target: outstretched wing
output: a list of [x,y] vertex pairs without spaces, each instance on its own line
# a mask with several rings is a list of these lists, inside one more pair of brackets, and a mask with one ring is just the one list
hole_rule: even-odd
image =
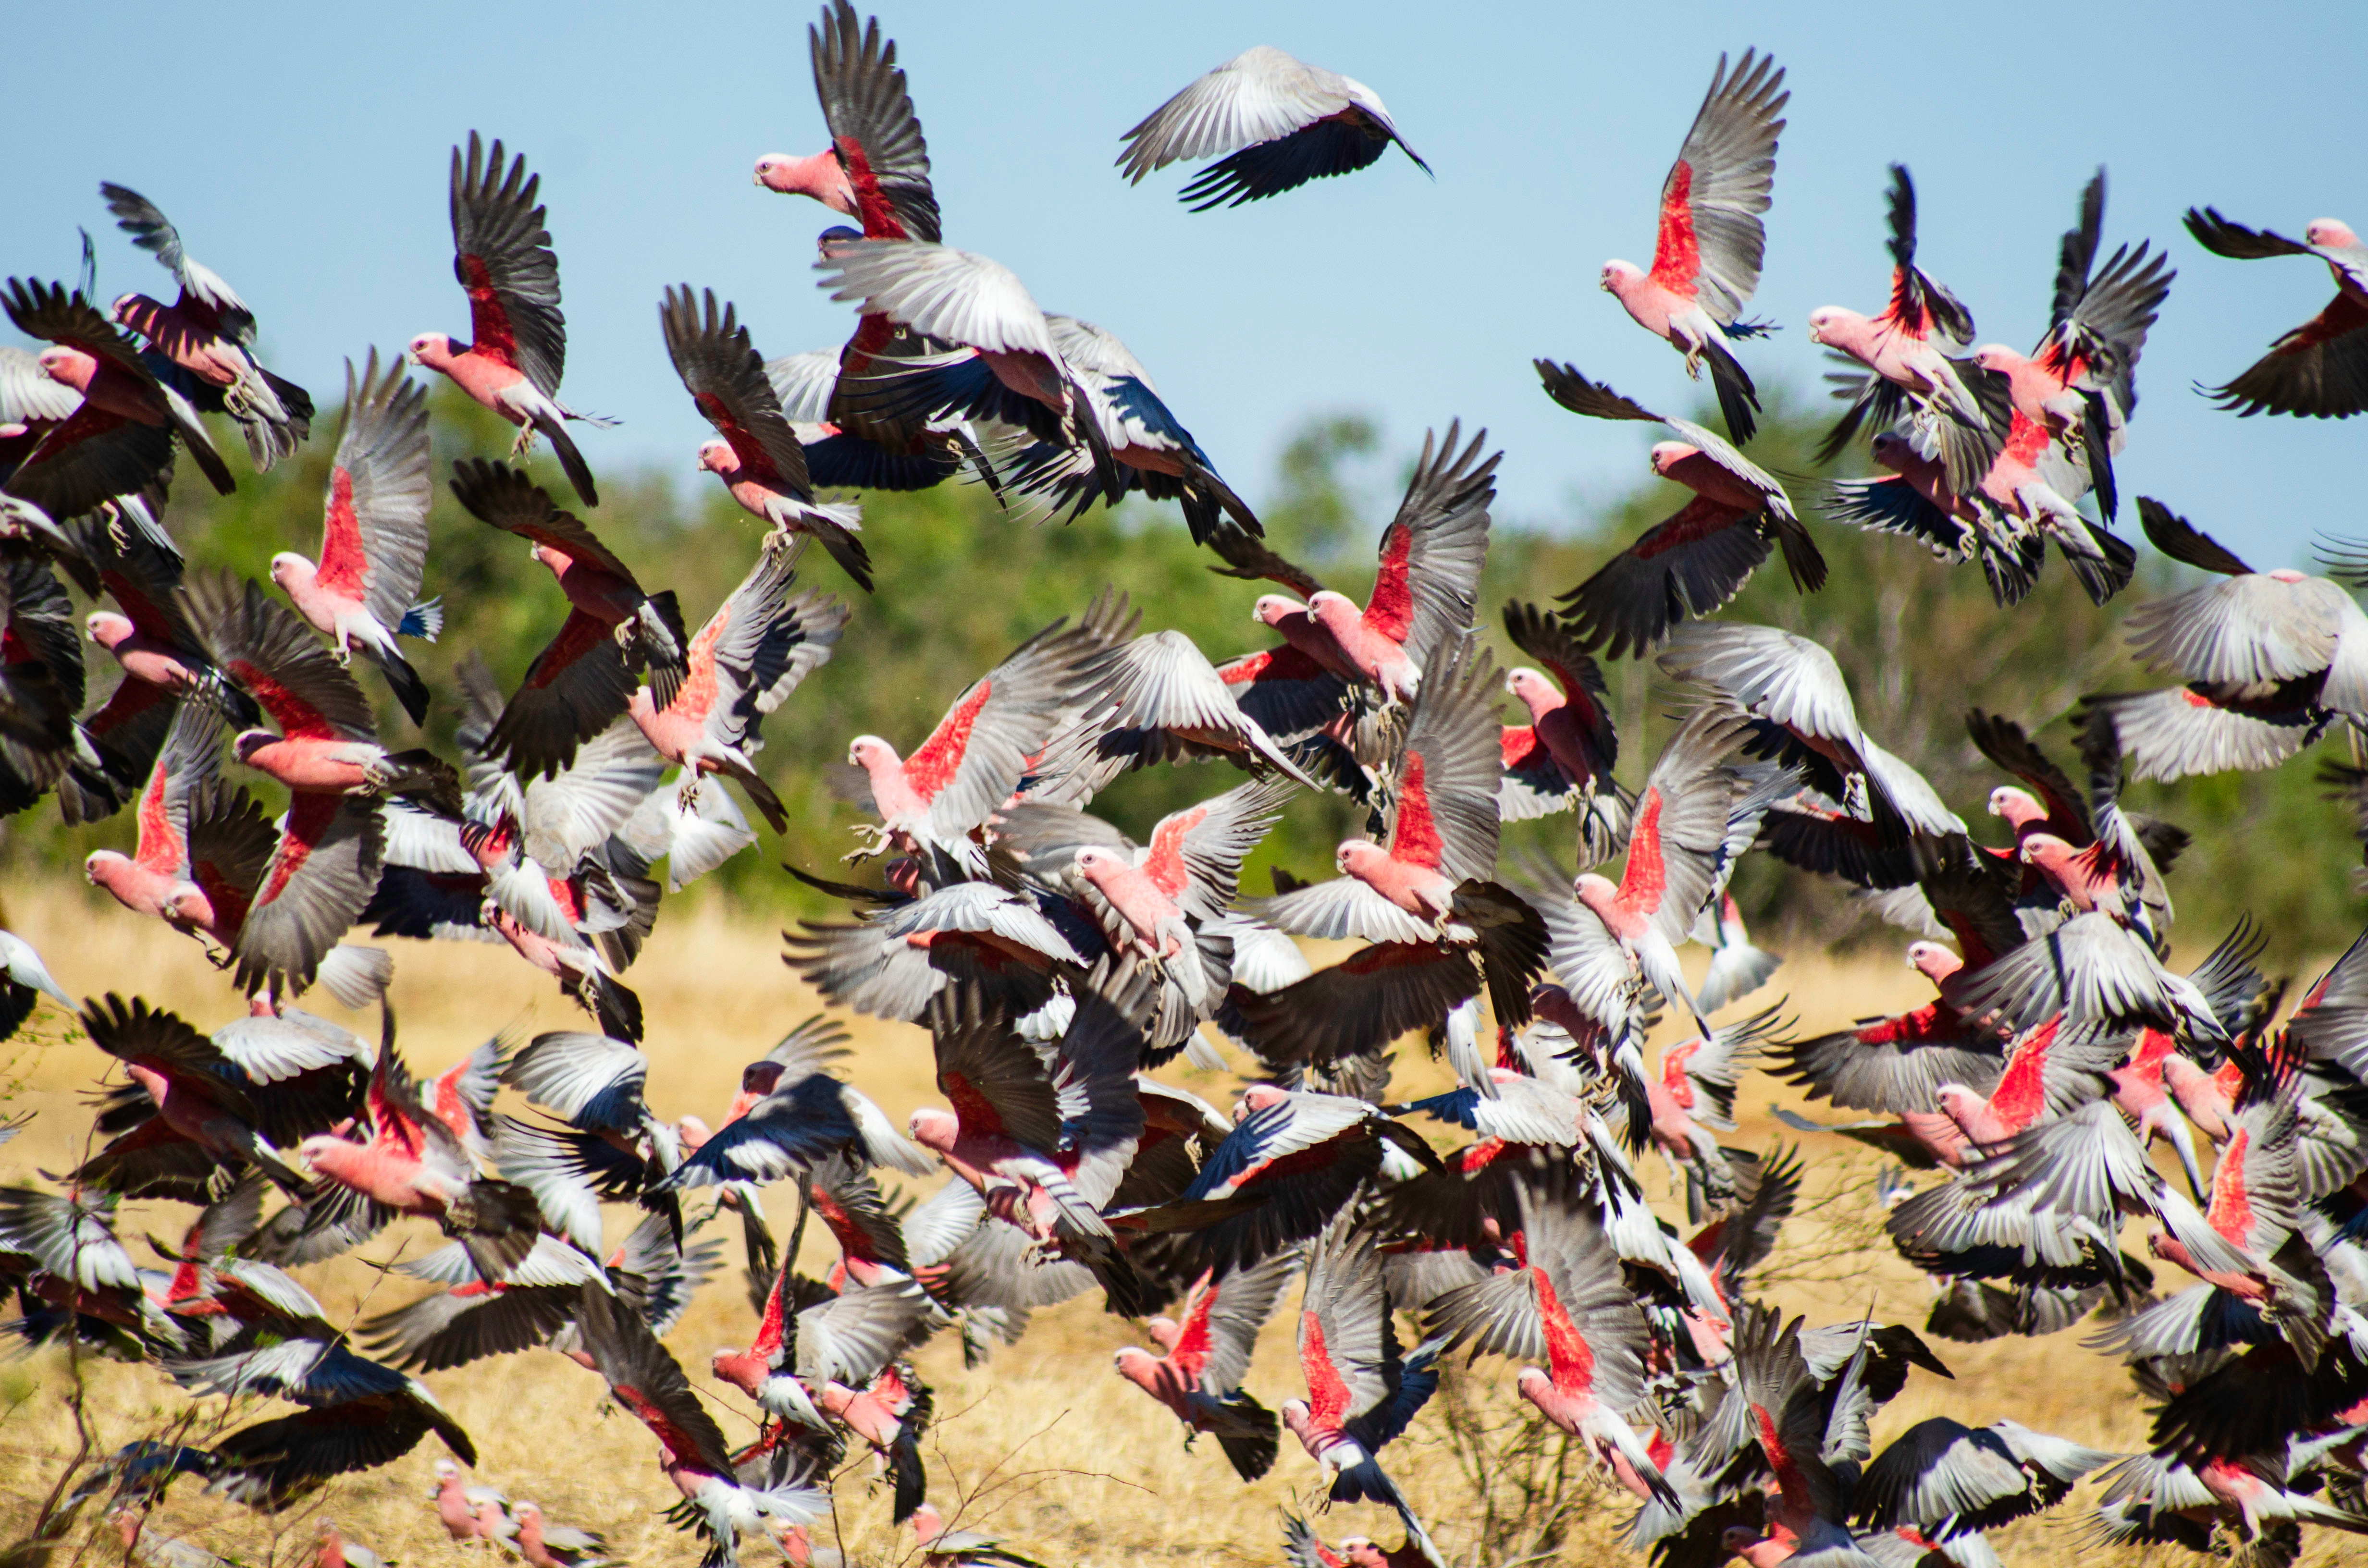
[[471,298],[472,350],[517,369],[545,396],[555,396],[564,370],[565,335],[556,257],[544,225],[545,210],[536,202],[540,176],[529,176],[522,153],[505,164],[503,143],[496,138],[488,153],[472,130],[465,156],[457,145],[452,153],[450,206],[455,248],[454,275]]
[[877,17],[862,25],[848,0],[832,0],[819,23],[808,28],[815,89],[839,161],[852,188],[867,237],[935,242],[940,239],[940,217],[931,181],[928,146],[907,90],[905,72],[897,65],[895,41],[882,39]]
[[1770,207],[1778,139],[1786,123],[1779,117],[1789,99],[1781,67],[1748,50],[1731,75],[1724,53],[1696,119],[1664,183],[1651,279],[1672,292],[1696,301],[1721,325],[1732,324],[1757,290],[1766,239],[1760,215]]

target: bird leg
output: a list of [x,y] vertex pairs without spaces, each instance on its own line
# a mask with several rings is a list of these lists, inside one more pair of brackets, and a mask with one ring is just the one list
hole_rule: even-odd
[[851,830],[861,842],[857,849],[842,858],[842,863],[851,864],[885,854],[892,844],[892,835],[884,825],[860,824]]
[[530,420],[521,423],[509,455],[515,458],[524,457],[531,451],[538,433],[535,425]]

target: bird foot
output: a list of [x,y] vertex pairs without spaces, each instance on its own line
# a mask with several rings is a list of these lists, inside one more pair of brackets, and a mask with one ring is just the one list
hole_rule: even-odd
[[1684,358],[1685,368],[1690,379],[1700,380],[1702,358],[1702,350],[1697,347],[1691,347],[1685,350]]
[[531,452],[537,435],[537,429],[530,422],[521,426],[510,449],[510,457],[521,458]]
[[842,858],[842,863],[851,864],[878,857],[885,853],[891,846],[893,836],[885,826],[859,825],[852,830],[860,842],[858,848]]

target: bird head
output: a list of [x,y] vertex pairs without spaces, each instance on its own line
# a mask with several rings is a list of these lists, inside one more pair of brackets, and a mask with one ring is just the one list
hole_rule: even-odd
[[850,742],[847,758],[849,765],[870,769],[892,765],[897,760],[894,749],[880,737],[867,733],[857,736]]
[[233,754],[242,764],[250,763],[253,756],[264,747],[279,743],[282,737],[268,730],[255,729],[240,733],[233,740]]
[[1821,345],[1837,341],[1849,335],[1849,327],[1865,319],[1857,312],[1840,307],[1826,306],[1813,311],[1808,319],[1810,342]]
[[129,618],[116,612],[97,611],[88,616],[86,622],[87,633],[93,644],[112,649],[134,635],[135,629]]
[[703,444],[698,450],[697,465],[702,471],[728,476],[740,467],[738,457],[728,441],[714,438]]
[[1999,786],[1991,791],[1987,804],[1990,813],[2019,828],[2026,822],[2044,820],[2048,813],[2035,798],[2018,787]]
[[817,253],[823,259],[836,259],[840,247],[861,241],[864,237],[860,231],[843,225],[834,225],[821,232],[817,238]]
[[1935,942],[1918,941],[1910,945],[1907,951],[1906,960],[1907,966],[1923,974],[1936,985],[1964,967],[1963,960],[1952,950]]
[[1535,711],[1543,711],[1561,705],[1559,689],[1543,672],[1528,666],[1515,666],[1508,671],[1505,679],[1505,688],[1508,694]]
[[840,213],[854,215],[858,210],[850,180],[835,149],[804,157],[770,153],[757,159],[754,172],[755,184],[778,193],[806,196]]
[[2067,841],[2053,834],[2034,833],[2025,836],[2021,843],[2019,857],[2022,863],[2046,869],[2059,869],[2078,853]]
[[1580,903],[1598,912],[1616,904],[1619,895],[1618,886],[1599,873],[1588,872],[1576,877],[1574,883],[1574,894]]
[[1360,619],[1361,613],[1354,602],[1342,594],[1330,590],[1319,590],[1308,597],[1305,608],[1308,615],[1317,620],[1334,626]]
[[1636,287],[1645,277],[1645,271],[1634,264],[1623,260],[1615,259],[1607,262],[1601,269],[1600,286],[1604,291],[1619,296]]
[[59,345],[41,349],[37,362],[51,380],[86,393],[97,369],[97,361],[91,355],[69,347]]
[[445,369],[458,356],[455,345],[448,334],[431,333],[416,336],[407,346],[406,358],[412,364],[436,369]]
[[563,575],[574,562],[573,557],[564,551],[547,544],[537,543],[530,546],[530,558],[546,567],[556,575]]
[[1370,869],[1389,858],[1387,852],[1372,841],[1360,838],[1342,841],[1336,849],[1336,869],[1345,875],[1357,875],[1362,869]]
[[676,1131],[677,1138],[686,1153],[694,1153],[711,1138],[712,1131],[702,1119],[693,1115],[686,1115],[678,1119]]
[[1109,850],[1097,846],[1087,846],[1076,851],[1073,858],[1073,864],[1079,873],[1091,880],[1105,877],[1121,869],[1124,863],[1120,857]]
[[2024,363],[2024,356],[2002,344],[1989,344],[1977,347],[1973,357],[1977,365],[1986,369],[2002,373],[2009,373]]
[[1113,1356],[1113,1369],[1117,1374],[1132,1382],[1147,1387],[1155,1378],[1157,1358],[1140,1347],[1127,1346],[1116,1351]]
[[949,1152],[953,1148],[959,1133],[959,1121],[953,1113],[933,1108],[923,1108],[914,1110],[908,1120],[908,1133],[912,1140],[922,1146],[941,1153]]
[[272,556],[269,571],[271,580],[285,592],[292,592],[294,585],[309,583],[316,574],[316,567],[309,559],[294,551],[280,551]]
[[1652,447],[1649,456],[1650,466],[1656,474],[1666,478],[1671,477],[1673,470],[1687,459],[1700,455],[1700,449],[1682,441],[1663,441]]
[[2360,249],[2361,242],[2351,227],[2340,220],[2322,218],[2314,220],[2305,229],[2305,243],[2312,245],[2333,249]]
[[130,866],[130,858],[119,851],[102,849],[92,853],[85,858],[85,880],[95,886],[108,886],[120,873],[120,869]]
[[1289,596],[1279,594],[1269,594],[1259,597],[1253,606],[1253,620],[1274,628],[1291,617],[1304,615],[1307,612],[1305,605]]

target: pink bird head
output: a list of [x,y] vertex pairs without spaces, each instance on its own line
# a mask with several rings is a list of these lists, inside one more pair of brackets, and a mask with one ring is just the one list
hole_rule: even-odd
[[1505,689],[1508,695],[1522,702],[1534,716],[1563,707],[1564,699],[1558,687],[1542,672],[1529,666],[1515,666],[1508,671],[1505,679]]
[[429,333],[416,336],[407,346],[406,356],[411,363],[433,369],[447,370],[459,357],[453,341],[448,334]]
[[1987,1104],[1985,1097],[1963,1084],[1945,1083],[1935,1087],[1934,1097],[1941,1111],[1964,1126]]
[[1618,912],[1619,889],[1612,881],[1598,873],[1588,872],[1578,875],[1574,883],[1574,893],[1577,901],[1611,924]]
[[1387,864],[1390,858],[1388,852],[1380,846],[1365,839],[1350,839],[1338,844],[1336,852],[1336,869],[1344,875],[1363,877]]
[[1140,1347],[1127,1346],[1113,1353],[1113,1369],[1118,1375],[1139,1387],[1148,1390],[1154,1389],[1158,1380],[1159,1359]]
[[1907,951],[1907,965],[1921,973],[1937,985],[1964,967],[1964,961],[1954,951],[1935,942],[1918,941],[1910,945]]
[[2330,218],[2320,218],[2311,222],[2305,230],[2305,244],[2333,249],[2357,249],[2362,243],[2351,227],[2341,221]]
[[1287,1102],[1288,1092],[1272,1085],[1254,1084],[1246,1087],[1236,1107],[1236,1121],[1247,1115]]
[[548,568],[556,576],[563,576],[574,563],[574,558],[565,551],[552,545],[538,543],[530,547],[529,557]]
[[778,193],[806,196],[844,215],[857,216],[858,209],[850,181],[835,151],[827,150],[804,158],[784,153],[767,153],[756,162],[753,180],[757,186]]
[[2022,838],[2019,856],[2023,863],[2034,866],[2052,874],[2060,873],[2078,852],[2066,841],[2057,835],[2035,832]]
[[154,1103],[162,1105],[169,1090],[169,1080],[154,1069],[137,1062],[125,1063],[126,1074],[143,1090]]
[[1623,297],[1645,281],[1646,275],[1644,270],[1629,261],[1614,259],[1604,264],[1600,275],[1600,286],[1603,290],[1617,297]]
[[2004,820],[2018,830],[2028,823],[2044,821],[2048,814],[2047,810],[2027,791],[2013,786],[2000,786],[1993,790],[1988,799],[1987,808],[1991,814]]
[[113,885],[131,864],[128,857],[118,851],[102,849],[92,853],[85,859],[85,879],[93,885],[112,890]]
[[1666,478],[1671,476],[1672,470],[1686,460],[1700,455],[1700,449],[1685,442],[1665,441],[1655,445],[1649,455],[1650,465],[1656,474]]
[[1133,868],[1126,858],[1110,850],[1097,846],[1087,846],[1077,851],[1073,858],[1073,864],[1080,875],[1099,888],[1103,886],[1111,879]]
[[1270,627],[1276,627],[1288,619],[1308,613],[1308,607],[1286,595],[1268,594],[1260,597],[1253,606],[1253,619]]
[[908,1133],[914,1142],[941,1154],[952,1150],[959,1136],[959,1120],[953,1113],[933,1108],[923,1108],[914,1110],[908,1120]]
[[869,772],[883,768],[894,768],[899,759],[894,748],[879,736],[866,733],[858,735],[850,742],[848,753],[848,765],[863,767]]
[[759,1397],[769,1371],[766,1357],[756,1352],[723,1346],[713,1352],[711,1358],[712,1370],[717,1378],[737,1388],[751,1398]]
[[369,1156],[369,1151],[341,1136],[330,1133],[309,1135],[297,1145],[296,1153],[300,1160],[323,1176],[336,1179],[354,1174]]
[[1306,612],[1315,620],[1336,630],[1357,623],[1361,619],[1361,612],[1356,604],[1339,593],[1330,590],[1319,590],[1306,599]]
[[307,586],[317,574],[317,569],[308,558],[293,551],[282,551],[275,554],[270,562],[269,574],[272,582],[285,593],[295,594],[301,586]]
[[1985,369],[2009,374],[2026,362],[2023,355],[2002,344],[1988,344],[1976,348],[1974,357],[1975,362]]
[[712,1137],[712,1131],[702,1119],[693,1115],[684,1115],[677,1123],[677,1134],[687,1153],[694,1153]]
[[702,471],[726,475],[735,472],[740,466],[739,459],[728,441],[718,438],[705,442],[698,450],[698,467]]
[[1810,342],[1816,344],[1845,347],[1862,339],[1869,323],[1861,313],[1840,307],[1826,306],[1813,311],[1808,319]]
[[58,344],[43,349],[38,356],[38,364],[51,380],[86,393],[97,370],[97,362],[94,357],[78,349]]
[[166,917],[181,925],[194,926],[211,926],[213,922],[213,913],[210,900],[201,889],[193,884],[184,883],[170,892],[165,901],[164,907]]
[[256,729],[242,732],[233,738],[233,754],[242,764],[249,763],[254,756],[264,747],[279,743],[283,737],[268,730]]
[[136,630],[129,618],[118,613],[107,611],[95,611],[86,619],[87,635],[95,645],[113,649],[134,635]]

